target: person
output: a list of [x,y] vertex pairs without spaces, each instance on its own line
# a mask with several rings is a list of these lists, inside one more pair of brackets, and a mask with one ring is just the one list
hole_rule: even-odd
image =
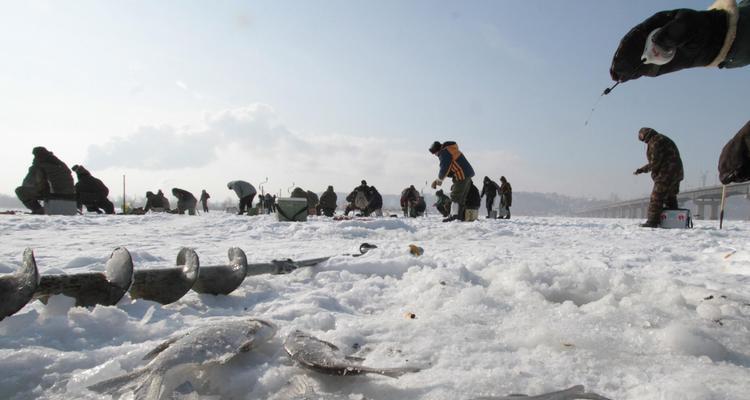
[[295,198],[302,198],[307,199],[307,191],[303,189],[300,187],[295,187],[292,191],[290,195],[290,197]]
[[307,198],[308,204],[307,202],[308,210],[308,215],[319,215],[319,198],[317,194],[313,192],[308,190],[306,193],[307,194]]
[[238,215],[241,215],[245,213],[245,209],[247,206],[248,212],[252,205],[253,199],[257,192],[253,185],[245,181],[238,180],[228,182],[227,186],[229,190],[234,190],[237,195],[239,199],[239,207]]
[[334,214],[337,207],[337,196],[334,190],[333,186],[329,185],[320,197],[320,208],[323,214],[328,217],[333,217]]
[[[750,64],[750,1],[742,0],[738,6],[734,0],[719,0],[714,3],[708,11],[701,11],[686,9],[679,9],[658,12],[632,28],[622,39],[614,55],[610,69],[610,75],[614,81],[623,82],[645,76],[654,77],[688,68],[707,66],[715,66],[721,68],[737,68]],[[642,59],[647,40],[653,31],[652,41],[654,45],[668,55],[674,53],[673,58],[661,60],[661,65],[653,63],[644,63]]]
[[39,201],[53,199],[60,199],[75,200],[75,190],[71,171],[66,164],[45,148],[40,146],[32,149],[34,159],[20,187],[16,188],[16,194],[20,201],[34,214],[44,214],[44,210]]
[[201,194],[200,201],[202,205],[203,212],[207,213],[209,212],[209,208],[208,207],[207,202],[210,197],[210,196],[205,189],[203,189]]
[[481,200],[480,193],[477,187],[472,183],[469,189],[466,200],[464,216],[464,221],[475,221],[478,217],[478,211],[481,205]]
[[452,183],[450,195],[452,202],[451,215],[442,221],[449,222],[455,220],[463,220],[463,216],[465,212],[466,200],[470,188],[471,188],[474,171],[464,154],[460,151],[455,141],[449,141],[442,143],[435,141],[428,150],[433,154],[438,157],[440,166],[437,179],[430,185],[434,190],[438,186],[442,185],[443,180],[448,177],[452,178]]
[[433,206],[437,208],[438,212],[440,212],[443,217],[447,217],[450,215],[451,205],[451,201],[449,197],[445,195],[442,189],[435,192],[437,198],[436,202]]
[[[645,76],[654,77],[684,69],[704,66],[725,69],[743,67],[750,64],[750,1],[743,0],[738,4],[733,0],[718,0],[706,11],[687,9],[669,10],[658,12],[635,26],[622,38],[612,60],[610,71],[611,78],[618,83],[624,82]],[[725,184],[750,180],[750,149],[743,151],[742,141],[748,134],[747,124],[723,148],[719,161],[719,173],[721,182]],[[648,38],[652,33],[652,47],[667,55],[675,54],[671,58],[665,57],[658,64],[643,62],[642,57]]]
[[274,199],[275,199],[270,193],[266,193],[264,196],[264,204],[266,208],[266,213],[269,214],[273,212],[275,207],[274,203]]
[[377,216],[382,216],[383,201],[382,197],[378,191],[374,186],[370,186],[368,190],[367,197],[369,200],[367,206],[363,210],[363,216],[370,216],[373,212]]
[[425,200],[423,196],[419,195],[415,205],[414,206],[415,214],[416,217],[423,216],[426,210],[426,204]]
[[196,197],[191,193],[183,189],[177,188],[172,188],[172,195],[178,199],[177,206],[177,213],[183,215],[187,210],[190,215],[196,215],[196,211],[197,201]]
[[273,194],[272,199],[273,211],[275,214],[278,210],[277,199],[277,196]]
[[416,217],[417,215],[416,208],[420,195],[414,185],[411,185],[407,188],[406,188],[401,192],[400,203],[404,216],[411,217]]
[[144,213],[149,211],[160,212],[170,212],[170,203],[161,190],[158,190],[157,194],[155,194],[149,190],[146,194],[147,201],[143,211]]
[[500,204],[501,210],[504,215],[499,218],[510,219],[511,216],[510,209],[512,203],[512,188],[510,184],[504,176],[501,176],[500,179],[501,184],[498,190],[500,194]]
[[77,182],[75,185],[76,196],[78,209],[81,210],[84,205],[89,212],[95,212],[100,215],[102,211],[108,214],[115,214],[114,205],[107,197],[110,189],[100,180],[92,176],[90,172],[82,165],[74,165],[71,169],[77,174]]
[[497,183],[493,181],[487,176],[485,176],[483,182],[483,187],[479,198],[486,196],[485,202],[487,213],[487,218],[490,218],[493,207],[494,201],[498,191],[498,187]]
[[23,180],[21,185],[14,190],[19,200],[30,210],[32,214],[44,214],[44,210],[39,200],[43,200],[49,192],[48,182],[44,181],[42,173],[37,166],[32,164],[29,168],[27,174]]
[[647,214],[647,221],[640,226],[654,228],[659,226],[661,213],[665,205],[667,209],[676,209],[678,205],[676,196],[679,192],[679,185],[683,178],[683,167],[679,152],[676,145],[671,139],[651,128],[646,127],[639,129],[638,139],[647,144],[647,155],[648,163],[634,172],[635,175],[650,172],[654,183]]
[[370,199],[367,194],[371,192],[370,191],[366,181],[362,180],[360,185],[353,190],[346,198],[347,203],[348,202],[347,206],[345,210],[345,215],[348,215],[350,211],[359,210],[363,212],[369,203]]
[[722,184],[728,184],[734,182],[744,182],[750,180],[750,121],[745,124],[729,142],[724,146],[720,155],[718,167],[719,173],[719,179]]

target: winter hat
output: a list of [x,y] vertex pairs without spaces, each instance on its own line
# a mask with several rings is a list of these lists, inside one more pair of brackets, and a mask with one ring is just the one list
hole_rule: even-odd
[[333,191],[334,189],[332,188],[334,187],[329,185],[327,189]]
[[154,193],[150,191],[147,191],[146,193],[146,197],[149,198],[154,196]]
[[656,132],[654,129],[648,127],[644,127],[639,130],[638,136],[639,140],[645,142],[649,140]]
[[502,182],[506,182],[506,178],[503,176],[501,176],[500,179]]
[[39,146],[33,148],[32,153],[35,157],[49,154],[49,152],[45,147]]
[[435,141],[430,147],[429,149],[430,153],[434,154],[438,152],[442,146],[442,145],[439,141]]
[[367,185],[367,184],[366,180],[362,179],[364,180],[361,180],[361,185]]

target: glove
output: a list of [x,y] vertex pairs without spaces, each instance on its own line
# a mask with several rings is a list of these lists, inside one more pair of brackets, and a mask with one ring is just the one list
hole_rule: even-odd
[[634,175],[638,175],[642,173],[643,173],[643,172],[642,168],[640,168],[636,169],[633,173]]
[[[716,58],[723,47],[728,29],[728,21],[727,12],[722,10],[699,11],[688,9],[678,9],[657,13],[634,27],[623,37],[613,58],[610,73],[613,80],[623,82],[643,76],[653,77],[687,68],[710,65]],[[664,65],[644,64],[641,60],[648,35],[657,28],[663,28],[653,36],[653,42],[663,49],[677,49],[673,59]]]
[[728,184],[734,182],[742,182],[750,180],[750,147],[747,146],[750,142],[750,121],[723,147],[718,163],[719,177],[722,184]]
[[436,189],[437,186],[441,186],[442,185],[442,181],[441,179],[437,179],[432,182],[431,187],[432,189]]

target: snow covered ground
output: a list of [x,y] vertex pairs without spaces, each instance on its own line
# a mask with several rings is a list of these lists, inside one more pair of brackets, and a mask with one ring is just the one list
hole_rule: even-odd
[[[171,266],[181,246],[194,247],[203,265],[224,263],[229,246],[243,247],[251,263],[289,257],[297,259],[355,252],[363,241],[379,246],[362,257],[337,256],[322,264],[283,275],[248,277],[240,288],[228,296],[201,295],[191,291],[177,303],[166,305],[126,297],[115,307],[74,308],[66,297],[53,297],[47,306],[35,301],[0,323],[0,399],[54,398],[101,398],[84,387],[144,365],[143,356],[166,338],[208,324],[245,317],[257,317],[272,321],[280,328],[276,337],[254,350],[203,373],[174,393],[177,398],[256,399],[324,398],[361,399],[460,399],[512,393],[539,394],[583,383],[587,389],[613,399],[700,400],[749,399],[750,380],[750,223],[732,221],[719,231],[716,222],[698,221],[694,230],[655,230],[638,228],[636,220],[518,217],[514,219],[443,224],[436,215],[421,219],[388,218],[345,221],[315,218],[305,223],[279,223],[271,216],[245,217],[213,212],[195,217],[173,215],[119,216],[90,215],[75,217],[0,216],[0,274],[16,270],[24,248],[33,247],[42,274],[101,270],[114,247],[127,246],[138,269]],[[305,370],[290,361],[280,345],[287,334],[297,328],[335,344],[348,354],[366,358],[365,365],[384,367],[417,366],[425,369],[396,379],[377,375],[336,377]],[[423,246],[425,253],[417,258],[408,253],[408,244]],[[300,396],[300,386],[307,386],[308,397]]]

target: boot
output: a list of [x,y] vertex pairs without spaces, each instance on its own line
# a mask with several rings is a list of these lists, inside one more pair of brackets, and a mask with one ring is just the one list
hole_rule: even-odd
[[450,222],[455,220],[459,220],[459,216],[457,215],[452,215],[442,220],[442,222]]
[[640,227],[649,228],[655,228],[659,227],[659,223],[658,221],[648,220],[646,222],[640,225]]

